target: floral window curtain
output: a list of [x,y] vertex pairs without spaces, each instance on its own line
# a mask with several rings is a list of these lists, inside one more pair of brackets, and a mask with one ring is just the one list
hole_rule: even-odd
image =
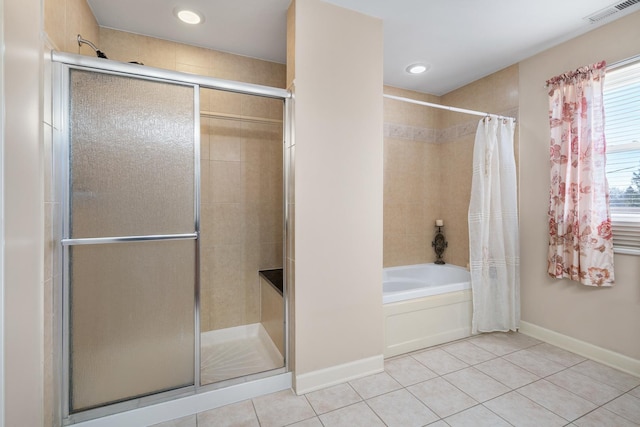
[[612,229],[609,208],[609,193],[605,170],[606,160],[606,145],[604,131],[603,83],[606,65],[603,61],[550,79],[547,83],[550,90],[549,95],[551,184],[550,188],[548,274],[555,278],[568,278],[589,286],[610,286],[614,284]]

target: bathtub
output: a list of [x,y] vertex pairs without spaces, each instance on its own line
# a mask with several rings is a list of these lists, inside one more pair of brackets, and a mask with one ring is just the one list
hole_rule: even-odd
[[472,296],[470,286],[470,275],[466,269],[454,265],[421,264],[397,267],[383,268],[383,307],[385,330],[385,357],[390,357],[471,336]]

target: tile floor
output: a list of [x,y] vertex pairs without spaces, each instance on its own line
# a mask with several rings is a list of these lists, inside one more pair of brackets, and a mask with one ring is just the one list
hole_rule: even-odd
[[640,426],[640,379],[518,333],[495,333],[477,336],[386,360],[384,372],[299,396],[287,391],[271,394],[157,425],[163,427],[287,426],[316,427],[430,426],[435,427],[532,426],[613,427]]

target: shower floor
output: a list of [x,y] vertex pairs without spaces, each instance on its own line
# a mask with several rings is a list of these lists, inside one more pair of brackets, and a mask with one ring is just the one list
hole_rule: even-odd
[[261,324],[257,323],[201,333],[201,384],[208,384],[221,381],[279,368],[284,366],[284,359]]

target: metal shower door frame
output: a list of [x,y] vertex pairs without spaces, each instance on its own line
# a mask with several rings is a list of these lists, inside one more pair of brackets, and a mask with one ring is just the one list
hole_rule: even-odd
[[[199,86],[194,84],[178,82],[155,77],[147,77],[114,70],[106,70],[69,64],[60,64],[60,67],[55,67],[61,88],[59,109],[54,109],[54,119],[62,140],[53,142],[57,149],[60,168],[62,213],[62,235],[60,241],[62,248],[62,374],[62,418],[70,423],[78,422],[112,413],[114,408],[119,411],[135,408],[146,402],[181,396],[195,391],[198,387],[200,335],[195,332],[199,330],[199,274],[200,186],[200,138],[199,107]],[[70,238],[72,219],[70,197],[70,175],[71,167],[69,158],[71,141],[69,109],[70,103],[70,83],[72,69],[163,83],[177,84],[193,88],[194,94],[194,229],[194,233],[132,236],[117,236],[98,238]],[[70,293],[69,249],[74,246],[162,241],[171,240],[195,240],[194,325],[194,384],[189,386],[128,400],[122,403],[106,404],[98,408],[72,413],[70,402],[71,367],[70,342]]]
[[[201,88],[219,90],[249,95],[279,99],[283,101],[283,151],[291,137],[292,131],[290,123],[291,93],[283,89],[225,80],[132,64],[52,51],[52,68],[54,144],[54,182],[57,200],[61,200],[61,206],[55,210],[54,217],[61,221],[53,238],[60,242],[55,251],[56,262],[62,274],[62,280],[56,279],[54,286],[54,307],[59,307],[54,323],[54,381],[59,395],[53,397],[61,411],[60,417],[64,426],[133,409],[217,389],[226,384],[213,384],[204,386],[200,384],[200,167],[200,115],[199,94]],[[118,236],[102,238],[70,239],[69,149],[70,145],[69,125],[70,77],[72,69],[116,75],[133,78],[194,87],[194,170],[195,174],[194,189],[194,233],[166,235],[136,236]],[[75,413],[70,413],[69,398],[70,373],[69,344],[69,265],[69,248],[76,245],[91,244],[114,244],[126,242],[159,241],[164,240],[196,240],[194,302],[194,385],[150,395]],[[284,267],[285,345],[285,368],[276,371],[289,372],[289,305],[287,287],[287,269]],[[287,231],[290,227],[287,204],[288,188],[284,179],[284,206],[283,261],[286,265]],[[259,378],[264,376],[259,374],[251,377]],[[282,161],[288,163],[286,154]]]

